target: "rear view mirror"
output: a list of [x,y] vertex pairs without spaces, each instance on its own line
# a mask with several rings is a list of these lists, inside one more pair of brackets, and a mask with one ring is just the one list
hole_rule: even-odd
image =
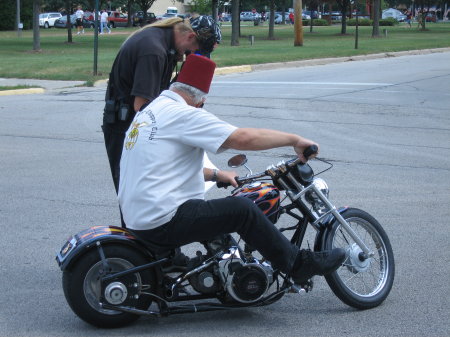
[[236,168],[245,165],[247,162],[247,158],[245,154],[241,154],[234,156],[228,160],[228,166],[232,168]]

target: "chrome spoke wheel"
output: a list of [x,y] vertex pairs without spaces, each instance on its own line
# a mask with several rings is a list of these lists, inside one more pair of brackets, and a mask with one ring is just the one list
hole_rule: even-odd
[[325,236],[324,249],[343,248],[346,252],[346,258],[342,266],[331,274],[325,277],[332,291],[345,303],[356,308],[365,309],[375,307],[384,301],[392,288],[395,271],[393,251],[387,235],[377,220],[364,211],[357,209],[347,209],[342,215],[352,229],[368,248],[370,253],[366,255],[345,229],[335,220],[333,227]]

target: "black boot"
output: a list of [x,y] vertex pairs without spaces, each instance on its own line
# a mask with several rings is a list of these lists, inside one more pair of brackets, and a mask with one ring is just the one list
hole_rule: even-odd
[[310,250],[300,250],[296,258],[292,272],[292,278],[296,284],[303,284],[314,275],[326,275],[332,273],[340,267],[346,258],[345,249],[337,248],[329,251],[313,252]]

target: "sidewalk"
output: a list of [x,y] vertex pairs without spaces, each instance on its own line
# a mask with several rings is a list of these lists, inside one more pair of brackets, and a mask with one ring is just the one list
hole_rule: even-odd
[[[410,55],[421,55],[433,53],[450,52],[450,48],[435,48],[437,49],[414,50],[398,52],[351,56],[347,57],[328,58],[274,63],[251,65],[247,65],[217,68],[214,75],[223,75],[237,73],[241,73],[273,69],[290,68],[321,65],[353,61],[358,61],[391,57],[396,57]],[[36,86],[35,88],[0,91],[0,96],[40,93],[47,91],[58,90],[80,86],[84,86],[85,81],[67,81],[45,80],[27,79],[5,78],[0,78],[0,86],[12,86],[21,85]],[[102,79],[94,83],[95,87],[106,87],[107,79]]]

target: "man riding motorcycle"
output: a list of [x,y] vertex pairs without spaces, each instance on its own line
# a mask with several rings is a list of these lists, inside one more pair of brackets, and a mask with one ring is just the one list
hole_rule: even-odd
[[277,268],[283,272],[292,275],[294,282],[301,285],[314,275],[325,275],[337,269],[345,259],[345,251],[339,248],[323,252],[314,252],[299,249],[290,243],[250,199],[239,197],[204,200],[204,180],[219,181],[236,185],[234,173],[203,168],[204,151],[218,153],[228,149],[245,150],[262,150],[291,145],[303,161],[309,159],[303,157],[304,150],[315,143],[300,136],[274,130],[247,128],[237,128],[223,121],[201,108],[209,91],[216,64],[205,56],[189,55],[175,82],[146,108],[137,112],[127,132],[120,164],[120,180],[118,196],[126,226],[148,242],[167,248],[174,248],[194,242],[201,242],[223,234],[237,232],[245,242],[256,249]]

